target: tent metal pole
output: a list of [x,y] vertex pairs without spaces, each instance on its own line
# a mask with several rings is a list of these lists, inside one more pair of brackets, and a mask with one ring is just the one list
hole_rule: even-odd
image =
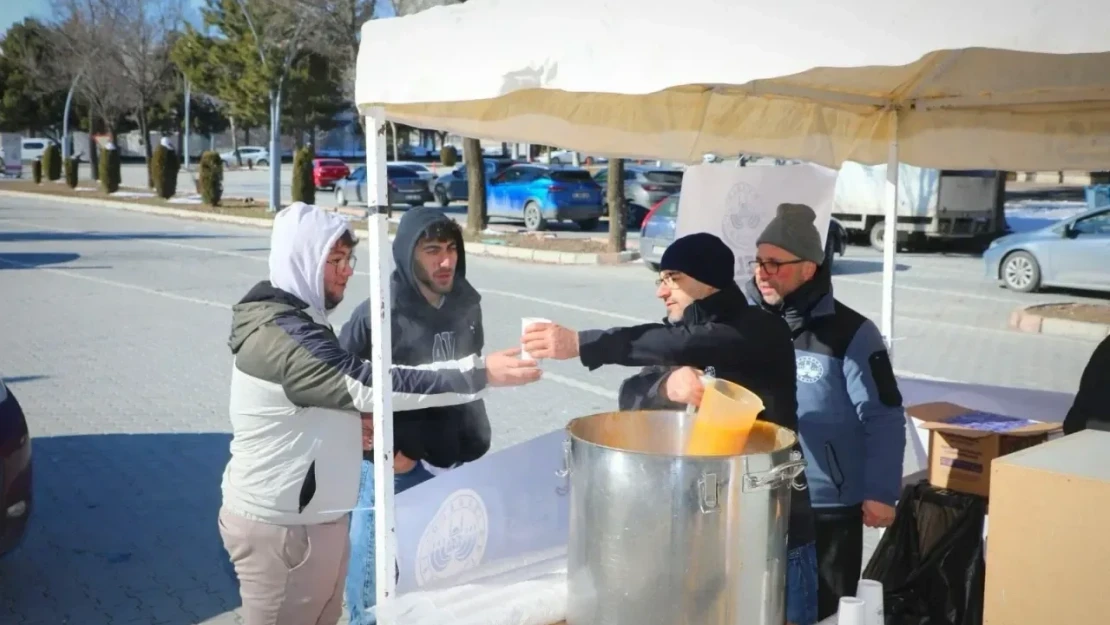
[[[374,514],[376,601],[377,609],[387,608],[395,595],[395,565],[397,549],[394,512],[393,427],[392,411],[391,302],[390,298],[391,248],[388,235],[388,203],[386,166],[385,117],[383,108],[373,106],[366,118],[366,196],[369,212],[370,298],[374,403],[373,423],[374,467]],[[377,622],[388,625],[379,615]]]
[[886,187],[883,247],[883,267],[881,321],[881,331],[892,361],[894,357],[894,317],[897,238],[899,167],[898,134],[899,116],[897,108],[892,110],[891,121],[892,130],[887,163],[887,183]]

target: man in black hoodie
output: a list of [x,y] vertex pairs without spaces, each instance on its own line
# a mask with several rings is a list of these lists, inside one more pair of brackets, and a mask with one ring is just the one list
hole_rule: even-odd
[[[400,221],[393,245],[395,269],[391,276],[392,310],[392,355],[394,364],[416,366],[459,359],[472,354],[480,356],[484,343],[479,293],[467,282],[464,245],[459,225],[438,209],[423,207],[408,210]],[[443,469],[479,459],[490,449],[491,428],[482,399],[465,404],[408,411],[398,414],[394,422],[395,488],[398,493],[433,477],[421,461]],[[366,610],[375,603],[374,548],[372,416],[364,414],[364,456],[358,508],[352,515],[350,532],[351,550],[346,593],[351,625],[369,623]],[[345,350],[368,359],[372,348],[368,300],[359,305],[341,331],[340,342]]]
[[[640,373],[626,380],[620,388],[619,403],[622,410],[685,410],[688,404],[699,405],[702,392],[701,371],[738,384],[757,394],[766,406],[758,418],[798,432],[795,357],[789,328],[783,320],[750,305],[734,280],[734,254],[716,235],[697,232],[672,241],[661,260],[657,294],[667,307],[667,318],[661,323],[579,332],[553,324],[532,324],[521,339],[525,350],[532,358],[568,359],[576,357],[591,370],[607,364],[645,367]],[[816,622],[817,573],[814,526],[804,474],[792,489],[788,542],[786,617],[790,625],[811,625]]]

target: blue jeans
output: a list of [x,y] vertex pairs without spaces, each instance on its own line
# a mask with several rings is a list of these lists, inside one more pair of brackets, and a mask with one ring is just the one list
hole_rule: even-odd
[[[375,565],[374,465],[369,460],[362,460],[360,486],[356,510],[352,512],[350,527],[350,556],[345,591],[351,625],[375,625],[376,619],[365,612],[376,603]],[[395,474],[395,492],[399,493],[434,477],[421,462],[409,473]]]
[[818,620],[818,573],[816,543],[809,543],[788,552],[788,563],[786,577],[786,621],[791,625],[814,625]]

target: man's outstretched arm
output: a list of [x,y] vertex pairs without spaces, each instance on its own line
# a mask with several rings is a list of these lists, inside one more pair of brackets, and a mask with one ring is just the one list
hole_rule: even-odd
[[704,368],[713,364],[715,353],[719,355],[722,345],[734,346],[738,349],[744,349],[745,338],[735,329],[721,324],[708,323],[690,327],[678,325],[650,324],[601,330],[587,330],[579,332],[554,324],[536,324],[523,337],[525,350],[535,358],[569,359],[577,356],[583,364],[591,370],[607,365],[676,367],[685,366]]
[[[372,364],[343,349],[329,330],[308,320],[290,317],[278,319],[276,324],[255,333],[237,356],[235,366],[245,373],[282,386],[289,400],[298,405],[365,412],[373,411]],[[417,366],[392,366],[390,370],[392,380],[394,411],[401,411],[469,403],[482,397],[487,386],[506,386],[524,384],[538,379],[541,373],[534,363],[514,358],[513,350],[491,354],[486,359],[476,355],[456,360]]]

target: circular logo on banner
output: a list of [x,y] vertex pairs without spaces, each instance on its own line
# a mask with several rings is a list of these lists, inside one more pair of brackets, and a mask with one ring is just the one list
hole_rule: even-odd
[[757,252],[755,242],[759,235],[762,224],[762,217],[759,213],[757,205],[761,198],[755,187],[746,183],[736,183],[728,192],[725,203],[725,215],[722,221],[721,229],[725,243],[732,249],[736,258],[736,274],[746,276],[749,272],[748,262],[755,258]]
[[489,519],[484,500],[472,489],[460,489],[450,494],[424,530],[417,547],[415,574],[418,587],[430,582],[450,578],[476,566],[481,563],[488,542]]
[[811,384],[820,380],[823,376],[825,372],[822,364],[817,358],[810,356],[799,356],[796,360],[797,379],[801,382]]

